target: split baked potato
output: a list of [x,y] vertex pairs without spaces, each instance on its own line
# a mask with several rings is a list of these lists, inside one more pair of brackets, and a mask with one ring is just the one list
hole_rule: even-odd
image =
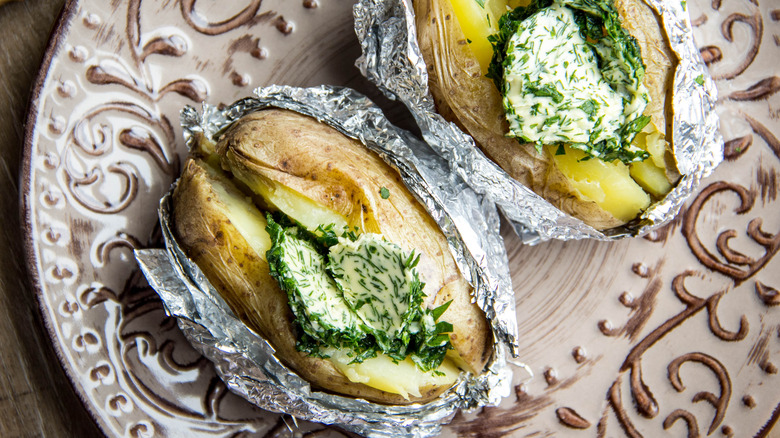
[[[230,126],[215,143],[201,137],[173,193],[173,224],[177,240],[241,320],[271,343],[279,359],[318,389],[387,404],[404,404],[430,401],[452,385],[461,371],[481,373],[492,353],[493,336],[484,314],[471,300],[471,286],[464,280],[449,250],[446,239],[427,212],[405,187],[398,173],[364,145],[315,120],[291,111],[268,109],[249,114]],[[303,351],[301,339],[308,333],[298,325],[299,317],[291,308],[290,291],[284,288],[275,264],[278,260],[272,229],[281,214],[293,228],[316,236],[324,230],[351,229],[357,235],[380,235],[382,239],[419,256],[415,273],[424,284],[422,309],[447,309],[437,319],[452,325],[447,334],[451,346],[440,366],[432,371],[423,371],[410,357],[400,360],[381,353],[356,362],[354,352],[328,348],[314,353]]]
[[516,7],[528,5],[528,1],[506,0],[413,0],[418,42],[428,69],[430,89],[438,111],[471,135],[485,154],[518,182],[528,187],[563,211],[600,230],[622,225],[636,218],[640,212],[669,192],[679,178],[671,146],[671,127],[672,121],[671,92],[676,60],[670,48],[659,18],[643,0],[615,0],[614,4],[624,29],[637,40],[644,63],[644,77],[641,81],[646,89],[649,101],[642,114],[650,121],[633,139],[630,146],[646,151],[647,159],[629,163],[594,159],[567,144],[539,144],[538,148],[522,139],[509,137],[510,129],[504,97],[493,79],[489,78],[496,37],[502,15]]

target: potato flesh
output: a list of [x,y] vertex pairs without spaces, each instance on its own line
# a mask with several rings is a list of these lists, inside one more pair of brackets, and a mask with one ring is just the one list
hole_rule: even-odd
[[[313,231],[321,224],[334,224],[339,229],[347,225],[346,218],[336,212],[277,182],[246,171],[242,168],[234,171],[235,176],[255,193],[261,196],[270,207],[283,211],[289,216]],[[220,165],[220,160],[216,152],[216,144],[211,140],[201,136],[197,141],[198,146],[197,152],[204,157],[209,172],[213,174]],[[268,237],[269,246],[263,250],[261,257],[265,260],[265,253],[270,247],[270,237]],[[263,217],[263,232],[267,236],[264,230],[267,223]],[[238,210],[242,209],[237,206]]]
[[[450,360],[446,360],[437,370],[441,375],[421,371],[410,359],[395,364],[390,357],[380,353],[376,357],[360,363],[349,363],[353,360],[345,352],[331,349],[329,361],[351,381],[394,394],[398,394],[408,400],[410,396],[421,397],[420,389],[433,386],[452,386],[460,373]],[[267,222],[265,218],[249,198],[237,195],[238,189],[229,189],[221,185],[217,179],[211,179],[212,188],[218,199],[217,203],[226,217],[262,260],[266,260],[266,253],[271,247],[271,239],[266,230]],[[257,194],[270,193],[273,204],[285,207],[281,210],[289,216],[308,218],[307,214],[320,217],[327,217],[329,210],[289,189],[280,189],[279,185],[261,184],[252,187],[263,188]],[[204,166],[209,174],[213,175],[219,171],[208,166]]]
[[279,183],[255,174],[250,173],[240,168],[231,169],[235,176],[255,193],[263,198],[271,207],[283,212],[288,216],[302,224],[311,231],[315,230],[321,225],[335,224],[335,229],[342,229],[348,224],[346,218],[334,211]]
[[435,386],[451,386],[457,379],[460,370],[449,360],[445,360],[437,370],[441,374],[437,375],[422,372],[410,358],[400,362],[396,363],[388,356],[381,354],[376,357],[368,359],[361,363],[351,364],[352,358],[342,351],[330,350],[330,359],[339,370],[352,382],[359,383],[391,393],[398,394],[409,400],[409,396],[421,397],[420,388]]
[[[552,148],[555,164],[570,181],[576,194],[580,199],[593,201],[600,207],[622,221],[628,221],[634,218],[651,203],[648,193],[657,198],[661,198],[670,191],[672,186],[667,176],[666,164],[664,158],[667,143],[663,139],[663,134],[651,124],[652,133],[645,136],[641,132],[634,144],[650,152],[651,158],[644,161],[627,166],[593,160],[579,162],[571,159],[573,155],[555,156]],[[494,51],[491,45],[486,38],[498,31],[497,24],[501,14],[495,15],[498,10],[516,7],[518,2],[502,0],[487,0],[483,9],[473,0],[449,0],[468,44],[481,68],[485,75]]]
[[634,142],[636,145],[650,153],[650,158],[641,162],[632,163],[630,166],[630,175],[642,188],[656,198],[661,198],[671,190],[671,184],[666,174],[666,165],[664,159],[667,147],[667,143],[659,131],[651,123],[644,131],[638,134]]
[[649,206],[651,197],[631,178],[628,166],[618,161],[610,162],[594,159],[579,161],[586,157],[585,152],[565,147],[565,154],[555,155],[556,147],[548,146],[550,152],[556,165],[568,179],[578,194],[594,201],[602,208],[621,220],[628,221],[636,217],[638,213]]
[[656,166],[648,160],[642,162],[634,163],[630,166],[630,175],[645,191],[657,198],[661,198],[671,190],[671,185],[668,180],[664,169]]
[[[220,205],[224,214],[232,223],[254,251],[262,260],[266,260],[266,253],[271,247],[271,238],[266,230],[267,222],[265,218],[254,205],[249,198],[236,195],[237,190],[229,190],[220,184],[214,183],[211,186],[221,202]],[[212,177],[217,171],[209,166],[203,166]]]
[[498,32],[498,20],[507,9],[507,2],[503,0],[486,0],[484,9],[474,0],[451,0],[452,7],[463,32],[472,51],[481,66],[483,74],[487,74],[488,69],[493,53],[492,45],[488,40],[489,36]]

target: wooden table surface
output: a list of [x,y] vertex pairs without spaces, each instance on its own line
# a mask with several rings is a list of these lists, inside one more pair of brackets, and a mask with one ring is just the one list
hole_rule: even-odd
[[72,388],[55,354],[43,324],[24,261],[19,209],[19,174],[26,112],[31,88],[39,69],[50,31],[65,0],[24,0],[0,5],[0,207],[3,222],[0,237],[0,438],[36,436],[55,437],[85,437],[102,436]]

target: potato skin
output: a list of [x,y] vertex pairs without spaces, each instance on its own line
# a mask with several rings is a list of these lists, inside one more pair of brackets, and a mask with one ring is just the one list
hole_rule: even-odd
[[[359,213],[346,216],[360,222],[365,231],[380,232],[403,247],[417,248],[425,254],[418,266],[426,284],[427,306],[435,306],[454,299],[444,318],[455,325],[452,342],[468,370],[481,371],[492,353],[492,334],[482,311],[470,301],[470,287],[461,276],[447,248],[447,243],[437,226],[403,185],[398,174],[361,144],[314,120],[289,111],[265,110],[245,117],[227,131],[217,145],[224,168],[242,166],[277,181],[336,211]],[[429,401],[438,396],[446,387],[421,388],[422,397],[409,399],[350,381],[339,372],[330,361],[308,356],[295,350],[296,336],[286,295],[270,276],[267,261],[256,255],[232,223],[225,217],[224,209],[211,185],[220,182],[207,172],[199,160],[188,160],[173,196],[174,226],[180,244],[224,298],[240,319],[270,342],[283,362],[316,388],[386,404],[405,404]],[[380,199],[379,187],[389,188],[391,195],[389,200]],[[225,179],[220,183],[233,184]]]
[[[455,123],[472,136],[483,152],[513,178],[547,200],[561,210],[600,230],[616,227],[625,223],[591,201],[585,201],[577,197],[572,186],[564,175],[557,169],[549,152],[539,154],[531,144],[520,145],[517,140],[506,136],[508,129],[500,94],[492,80],[485,77],[458,23],[455,12],[448,0],[414,0],[418,43],[427,66],[429,86],[438,111],[447,119]],[[624,21],[624,26],[637,38],[648,66],[645,82],[655,103],[648,111],[659,130],[665,132],[672,119],[668,92],[673,75],[675,61],[655,14],[642,0],[618,0],[615,5],[622,17],[633,17]]]

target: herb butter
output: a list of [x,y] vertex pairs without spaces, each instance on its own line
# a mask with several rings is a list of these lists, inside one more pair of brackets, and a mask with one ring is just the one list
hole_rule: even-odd
[[622,96],[610,87],[601,74],[596,56],[580,34],[571,10],[558,4],[554,4],[524,20],[507,44],[507,52],[512,54],[513,59],[505,68],[506,89],[504,103],[512,135],[538,144],[602,142],[615,135],[625,121]]
[[452,331],[452,324],[438,320],[450,303],[431,310],[422,308],[424,284],[420,280],[416,268],[419,258],[376,234],[360,234],[346,230],[340,235],[334,232],[334,225],[320,226],[312,233],[284,216],[280,225],[269,214],[267,229],[273,243],[267,254],[271,275],[286,293],[298,327],[302,333],[297,344],[298,349],[314,355],[327,356],[335,347],[350,358],[352,363],[361,363],[380,354],[386,355],[395,363],[410,360],[422,371],[436,371],[451,345],[448,333]]
[[297,290],[294,299],[311,325],[307,332],[311,335],[327,330],[354,331],[357,325],[357,317],[346,304],[336,283],[327,273],[325,269],[325,257],[320,254],[312,242],[299,237],[294,233],[285,233],[283,238],[281,262],[286,265],[288,278],[296,284]]
[[403,327],[410,309],[412,296],[418,295],[420,284],[414,269],[409,269],[412,260],[412,256],[406,256],[401,248],[375,234],[362,234],[356,241],[340,238],[338,244],[329,249],[331,271],[344,292],[344,300],[348,302],[362,322],[371,329],[384,332],[390,337],[395,337]]
[[631,142],[651,119],[643,113],[649,102],[647,90],[643,84],[644,67],[638,42],[621,27],[618,14],[610,0],[533,0],[529,6],[516,8],[500,18],[499,33],[489,37],[495,50],[487,76],[493,79],[501,93],[510,136],[534,145],[541,154],[543,145],[558,145],[556,153],[565,154],[564,145],[581,150],[590,158],[598,158],[607,162],[619,160],[626,164],[646,159],[649,154]]

